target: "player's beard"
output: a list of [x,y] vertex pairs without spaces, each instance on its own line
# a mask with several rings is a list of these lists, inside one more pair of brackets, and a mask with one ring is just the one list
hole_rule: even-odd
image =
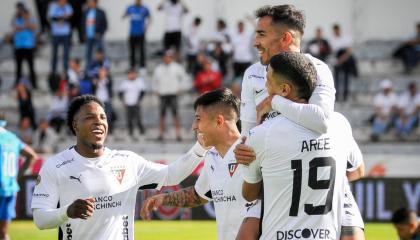
[[90,146],[89,147],[94,150],[98,150],[103,148],[103,144],[89,144]]

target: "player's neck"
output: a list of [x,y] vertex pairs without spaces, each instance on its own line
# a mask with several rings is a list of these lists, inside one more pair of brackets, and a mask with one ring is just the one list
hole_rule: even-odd
[[85,146],[84,146],[81,144],[77,144],[75,147],[75,151],[81,155],[82,156],[86,158],[97,158],[103,155],[104,151],[104,147],[96,149]]
[[224,136],[220,138],[220,140],[215,146],[216,149],[220,156],[224,157],[233,144],[239,139],[241,135],[240,135],[239,131],[235,130],[237,131],[228,131]]

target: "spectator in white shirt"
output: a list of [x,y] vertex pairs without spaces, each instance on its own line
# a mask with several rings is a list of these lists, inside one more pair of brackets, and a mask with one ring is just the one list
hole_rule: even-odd
[[47,114],[47,118],[51,127],[53,127],[56,132],[56,133],[60,133],[62,127],[65,123],[66,119],[66,114],[68,106],[68,98],[66,93],[63,89],[58,89],[53,97],[49,113]]
[[112,86],[113,86],[112,82],[112,78],[109,75],[108,69],[105,67],[101,67],[98,71],[98,77],[93,80],[93,84],[94,94],[98,99],[104,103],[105,109],[104,109],[107,116],[107,118],[109,134],[113,134],[113,124],[114,116],[112,104],[112,95],[113,91]]
[[384,134],[394,123],[395,118],[397,111],[398,96],[392,91],[392,82],[387,79],[383,79],[380,84],[381,92],[375,95],[373,101],[375,114],[372,129],[371,141],[378,141],[380,136]]
[[399,116],[396,122],[397,134],[401,137],[405,137],[409,135],[418,122],[418,117],[420,106],[420,93],[417,92],[417,88],[415,83],[411,82],[408,86],[408,91],[407,91],[400,95],[398,106],[399,112]]
[[45,119],[41,119],[39,123],[39,125],[33,136],[33,141],[32,146],[37,153],[50,153],[48,154],[54,153],[58,138],[54,130],[50,128],[48,121]]
[[337,23],[333,27],[333,36],[330,41],[331,46],[333,51],[334,58],[334,79],[336,91],[336,100],[346,102],[349,94],[350,86],[350,81],[352,76],[358,77],[358,72],[355,59],[352,53],[352,48],[353,42],[352,38],[348,35],[342,34],[340,27]]
[[195,17],[193,22],[191,26],[188,31],[186,40],[187,52],[187,70],[189,74],[193,73],[197,63],[197,54],[200,52],[202,39],[201,40],[200,26],[202,21],[200,17]]
[[127,75],[127,80],[123,81],[119,88],[119,95],[123,102],[125,106],[126,110],[126,116],[128,131],[130,136],[135,140],[134,135],[134,125],[137,125],[141,134],[145,134],[145,129],[142,122],[140,102],[144,94],[145,88],[143,78],[137,77],[137,73],[134,69],[130,69]]
[[237,25],[237,32],[233,33],[231,38],[233,50],[233,62],[234,78],[242,78],[245,71],[251,64],[253,61],[252,49],[253,41],[253,33],[245,30],[244,22],[239,21]]
[[167,108],[170,108],[172,112],[174,125],[175,125],[176,137],[177,141],[181,141],[181,129],[180,120],[178,116],[178,111],[177,96],[179,95],[182,88],[182,84],[185,80],[187,76],[186,72],[182,65],[174,61],[174,53],[171,51],[166,51],[163,58],[163,63],[159,64],[155,69],[153,79],[153,88],[155,92],[159,95],[160,101],[160,128],[158,140],[161,141],[163,140],[165,129],[165,120],[166,112]]

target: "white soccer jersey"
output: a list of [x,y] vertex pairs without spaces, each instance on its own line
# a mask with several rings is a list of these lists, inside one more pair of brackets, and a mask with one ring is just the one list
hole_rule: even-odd
[[64,235],[63,239],[118,240],[134,239],[134,215],[136,196],[138,189],[160,188],[168,183],[169,179],[168,172],[186,172],[185,177],[192,172],[202,159],[191,151],[179,159],[192,167],[180,166],[184,169],[171,169],[166,165],[151,162],[130,151],[121,151],[105,149],[103,156],[95,159],[88,159],[78,154],[73,147],[52,157],[45,162],[39,174],[38,184],[35,186],[31,209],[56,209],[57,205],[64,206],[70,205],[77,199],[84,199],[92,197],[95,199],[93,216],[86,220],[69,218],[66,222],[62,223],[60,227]]
[[260,212],[261,206],[260,201],[251,203],[246,201],[242,196],[242,182],[243,184],[242,171],[243,165],[237,163],[233,151],[235,147],[240,141],[240,139],[231,146],[223,159],[214,148],[208,151],[204,159],[205,163],[202,171],[195,185],[195,189],[199,196],[209,201],[213,201],[215,208],[219,240],[228,240],[235,239],[244,217],[253,217],[260,218]]
[[350,144],[353,136],[346,134],[352,130],[344,130],[348,125],[343,123],[343,116],[335,113],[331,117],[330,127],[327,134],[317,134],[289,120],[281,115],[268,120],[250,131],[248,143],[256,151],[257,158],[248,168],[244,168],[244,178],[246,182],[255,183],[263,180],[264,190],[264,210],[262,224],[262,235],[260,239],[297,239],[301,238],[316,239],[339,239],[341,227],[343,200],[346,177],[345,176],[346,168],[351,149]]
[[[334,110],[335,92],[334,83],[331,71],[325,63],[309,54],[305,54],[311,61],[314,65],[317,71],[317,77],[316,86],[308,104],[304,106],[293,102],[280,96],[274,96],[272,103],[273,109],[280,112],[291,120],[300,124],[310,129],[321,133],[325,131],[324,127],[329,115]],[[256,125],[256,106],[264,100],[268,95],[265,85],[267,70],[267,66],[263,65],[259,62],[256,62],[245,71],[242,84],[241,97],[241,113],[240,118],[242,122],[242,134],[247,135],[249,130]]]

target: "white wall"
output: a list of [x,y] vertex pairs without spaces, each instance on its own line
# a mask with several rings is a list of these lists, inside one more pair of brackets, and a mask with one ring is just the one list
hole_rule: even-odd
[[[414,34],[415,23],[420,21],[420,0],[405,0],[401,1],[391,0],[297,0],[291,1],[267,0],[183,0],[191,11],[184,19],[184,29],[186,29],[194,16],[198,15],[202,17],[204,31],[208,36],[214,31],[216,19],[220,17],[226,20],[229,27],[233,28],[238,19],[242,19],[260,6],[267,4],[275,4],[292,3],[305,12],[307,19],[306,39],[312,37],[316,27],[321,26],[328,37],[332,23],[340,23],[344,32],[352,34],[356,43],[372,39],[403,39]],[[106,39],[125,39],[128,31],[128,21],[120,19],[127,5],[132,3],[132,0],[99,0],[100,6],[106,10],[110,24],[110,29],[107,34]],[[143,0],[144,4],[150,7],[153,17],[153,21],[150,31],[147,36],[149,40],[160,40],[163,34],[164,15],[157,11],[157,6],[162,0]],[[14,12],[14,5],[17,0],[0,0],[0,35],[10,30],[10,21]],[[34,0],[25,0],[32,9]]]

